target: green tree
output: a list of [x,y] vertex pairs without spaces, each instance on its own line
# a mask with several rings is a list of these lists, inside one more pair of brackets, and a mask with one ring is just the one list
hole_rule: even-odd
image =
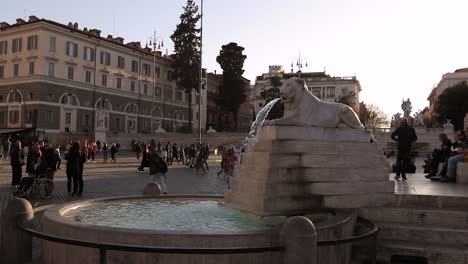
[[[265,101],[264,105],[268,104],[271,101],[275,99],[280,97],[280,88],[282,84],[281,79],[281,78],[277,76],[274,76],[270,78],[270,80],[271,88],[263,90],[260,94],[260,95]],[[284,105],[282,101],[278,101],[272,108],[269,113],[266,119],[269,120],[280,118],[283,116],[284,112]]]
[[246,101],[245,87],[246,83],[242,76],[244,72],[243,68],[245,59],[248,57],[243,54],[244,48],[235,43],[232,42],[222,47],[219,54],[216,59],[223,71],[222,83],[219,88],[219,93],[216,104],[225,112],[225,116],[227,117],[228,113],[233,113],[235,128],[236,130],[238,125],[237,118],[237,112],[240,105]]
[[200,29],[196,27],[201,15],[198,14],[198,7],[193,0],[187,0],[186,6],[184,7],[184,11],[180,16],[180,22],[173,33],[170,37],[174,43],[174,52],[172,65],[171,65],[174,70],[173,76],[177,83],[178,88],[183,90],[187,94],[188,116],[188,122],[189,130],[192,131],[192,109],[191,105],[192,99],[192,91],[199,91],[200,73]]
[[468,113],[468,86],[465,82],[461,82],[453,86],[447,88],[437,99],[435,106],[435,111],[437,122],[442,125],[448,119],[450,120],[456,130],[463,129],[464,116]]

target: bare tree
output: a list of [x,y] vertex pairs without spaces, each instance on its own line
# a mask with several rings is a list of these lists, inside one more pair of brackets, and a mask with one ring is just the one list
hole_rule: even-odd
[[361,110],[359,115],[361,122],[367,126],[370,126],[378,128],[384,127],[388,127],[389,126],[389,122],[388,115],[381,109],[376,105],[372,104],[368,105],[362,102],[361,101],[360,106]]

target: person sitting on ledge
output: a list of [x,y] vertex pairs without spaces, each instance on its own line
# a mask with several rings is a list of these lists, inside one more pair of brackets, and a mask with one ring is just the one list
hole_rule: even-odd
[[[445,178],[441,179],[441,182],[455,182],[456,180],[456,170],[457,164],[458,162],[462,162],[464,159],[464,155],[468,153],[468,138],[465,137],[464,141],[459,144],[456,145],[455,152],[456,154],[449,158],[447,162],[447,175]],[[468,130],[462,134],[463,131],[460,131],[460,134],[457,134],[457,136],[461,135],[465,136],[468,132]]]
[[439,133],[439,141],[441,142],[441,146],[440,149],[434,149],[431,159],[430,168],[429,174],[424,177],[429,178],[435,176],[436,176],[437,173],[439,168],[439,163],[445,163],[450,155],[451,151],[451,148],[452,144],[445,133],[441,133],[440,135]]

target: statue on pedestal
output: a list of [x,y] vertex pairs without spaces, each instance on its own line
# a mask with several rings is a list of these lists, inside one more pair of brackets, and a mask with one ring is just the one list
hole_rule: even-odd
[[410,117],[410,114],[412,110],[412,105],[410,100],[409,97],[406,101],[402,100],[402,104],[401,107],[404,113],[403,117],[406,118]]

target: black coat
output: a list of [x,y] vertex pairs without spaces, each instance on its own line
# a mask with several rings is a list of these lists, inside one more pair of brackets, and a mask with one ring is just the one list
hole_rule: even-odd
[[411,149],[411,143],[416,141],[417,137],[414,128],[413,128],[408,125],[400,125],[396,130],[391,133],[391,137],[392,139],[397,141],[398,144],[397,147],[399,151],[410,151]]
[[14,146],[10,152],[10,162],[12,166],[21,166],[24,159],[24,155],[22,151],[22,150],[15,146],[15,148]]
[[67,168],[66,173],[72,176],[72,177],[76,177],[82,175],[83,173],[83,164],[85,163],[86,159],[86,154],[75,149],[71,150],[65,155],[65,159],[67,160]]

